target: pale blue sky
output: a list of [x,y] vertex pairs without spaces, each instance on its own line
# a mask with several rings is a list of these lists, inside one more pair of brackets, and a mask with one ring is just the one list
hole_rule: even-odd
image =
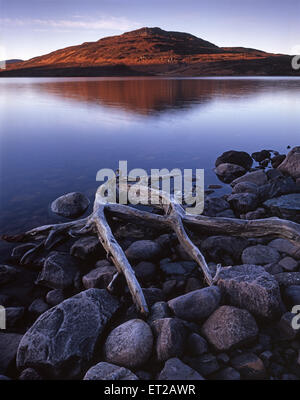
[[26,59],[68,46],[88,41],[94,41],[106,36],[115,35],[144,26],[158,26],[163,29],[188,32],[221,46],[239,46],[250,47],[278,53],[294,54],[300,43],[300,26],[299,22],[300,8],[300,0],[184,0],[154,0],[148,1],[136,0],[0,0],[0,45],[6,49],[6,58],[21,58]]

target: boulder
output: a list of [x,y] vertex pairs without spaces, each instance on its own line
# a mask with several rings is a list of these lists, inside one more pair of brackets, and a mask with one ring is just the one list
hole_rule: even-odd
[[262,151],[252,153],[251,155],[253,159],[257,162],[261,162],[265,160],[265,159],[269,159],[271,156],[271,152],[268,150],[260,150]]
[[295,179],[300,178],[300,146],[297,146],[292,149],[287,155],[287,156],[279,166],[277,167],[281,172],[286,173],[290,175]]
[[175,357],[181,357],[183,353],[185,345],[187,333],[186,328],[183,322],[175,318],[164,318],[156,320],[152,323],[152,327],[155,337],[155,349],[157,360],[161,362],[166,361],[170,358]]
[[252,341],[255,339],[258,333],[258,328],[255,320],[251,314],[246,310],[245,310],[230,306],[221,306],[206,320],[202,327],[202,333],[209,343],[213,345],[218,351],[226,351]]
[[99,362],[99,363],[90,368],[86,373],[83,380],[120,380],[138,380],[137,376],[129,370],[123,367],[105,362]]
[[4,333],[0,332],[0,374],[4,374],[8,372],[9,368],[14,365],[17,352],[20,341],[22,337],[22,335],[14,333]]
[[222,269],[219,276],[218,284],[225,296],[225,303],[248,310],[252,314],[266,318],[274,318],[280,314],[281,303],[281,299],[279,286],[274,276],[267,273],[263,267],[255,265],[240,265]]
[[257,184],[252,182],[246,181],[235,184],[235,185],[232,189],[232,194],[241,193],[250,193],[257,194],[258,190],[258,188]]
[[300,192],[300,185],[295,182],[292,177],[281,176],[274,180],[270,181],[266,184],[259,187],[257,192],[260,200],[260,202],[264,202],[270,199],[276,198],[283,195],[291,194]]
[[225,152],[220,156],[216,159],[215,165],[216,167],[222,163],[230,163],[238,165],[248,170],[250,169],[253,163],[253,161],[251,157],[248,153],[241,151],[230,150]]
[[259,200],[257,195],[253,193],[235,193],[237,194],[232,194],[228,196],[227,200],[234,211],[239,214],[244,214],[257,208],[259,203]]
[[53,289],[63,289],[72,287],[79,272],[76,261],[69,255],[65,253],[53,252],[46,258],[42,271],[39,274],[36,283],[45,286],[49,287]]
[[214,171],[220,180],[225,183],[230,183],[235,179],[245,174],[246,170],[242,167],[234,164],[226,163],[222,163],[217,166]]
[[245,215],[245,219],[250,220],[265,218],[266,216],[266,210],[263,208],[257,208],[256,210],[247,212]]
[[30,367],[41,369],[49,375],[53,377],[73,378],[79,376],[93,358],[96,346],[102,333],[107,326],[112,317],[119,310],[119,303],[117,299],[110,295],[107,291],[99,289],[89,289],[78,294],[66,300],[42,314],[25,334],[22,339],[19,346],[17,356],[17,364],[19,368]]
[[238,184],[244,182],[253,183],[257,186],[261,186],[266,184],[268,180],[267,176],[265,172],[261,170],[257,170],[259,171],[250,172],[238,178],[231,182],[231,186],[234,187]]
[[263,265],[273,263],[277,263],[280,259],[280,255],[277,250],[269,246],[262,245],[258,244],[258,245],[248,247],[243,251],[242,256],[242,260],[243,264],[250,264]]
[[181,361],[177,358],[172,358],[167,361],[166,362],[163,369],[160,373],[158,379],[161,380],[203,380],[204,378],[197,372]]
[[114,275],[117,271],[115,267],[111,265],[107,265],[105,266],[96,268],[96,269],[91,270],[88,274],[84,275],[82,279],[83,285],[86,289],[91,288],[106,288],[112,280]]
[[105,252],[97,237],[93,236],[87,236],[79,239],[73,244],[70,250],[70,254],[75,257],[80,258],[78,259],[85,260],[91,258],[100,257],[106,254],[105,253]]
[[268,200],[264,202],[264,206],[268,208],[270,212],[274,215],[284,219],[288,219],[300,223],[300,193],[292,193],[274,198]]
[[168,301],[168,304],[170,308],[177,317],[188,321],[197,322],[208,317],[219,306],[221,299],[221,293],[219,288],[215,286],[211,286],[191,292]]
[[133,262],[148,261],[152,261],[155,259],[157,259],[162,255],[163,251],[159,243],[156,242],[151,240],[140,240],[134,242],[129,246],[125,252],[126,255],[129,260]]
[[83,194],[78,192],[71,192],[60,197],[55,200],[51,203],[51,211],[54,213],[67,218],[74,218],[80,216],[85,212],[88,207],[90,203],[89,199]]
[[107,361],[122,366],[129,368],[136,368],[146,363],[151,355],[153,344],[153,334],[148,324],[139,319],[132,319],[120,325],[111,331],[106,340],[104,347],[105,357]]

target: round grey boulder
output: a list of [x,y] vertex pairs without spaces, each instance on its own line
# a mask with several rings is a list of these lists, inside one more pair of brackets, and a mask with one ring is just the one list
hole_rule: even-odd
[[71,192],[60,197],[55,200],[51,204],[51,211],[54,213],[67,218],[75,218],[84,214],[90,203],[89,199],[83,194],[78,192]]
[[252,246],[248,247],[244,250],[242,254],[242,258],[243,264],[248,264],[263,265],[271,263],[277,263],[280,259],[280,255],[277,250],[269,246],[259,245],[255,245],[257,246]]
[[99,363],[90,368],[84,376],[83,380],[138,380],[138,377],[128,369],[112,364],[105,362],[99,362]]
[[139,319],[132,319],[120,325],[111,332],[107,338],[104,348],[105,356],[107,361],[124,367],[133,368],[143,365],[149,358],[151,354],[153,346],[153,334],[148,324]]

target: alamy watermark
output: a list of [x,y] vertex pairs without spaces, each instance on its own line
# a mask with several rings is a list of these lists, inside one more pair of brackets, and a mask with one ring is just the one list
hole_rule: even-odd
[[136,168],[129,171],[127,161],[119,161],[119,168],[116,173],[113,169],[104,168],[98,171],[96,177],[96,181],[106,181],[98,189],[96,195],[101,202],[110,203],[141,205],[157,205],[161,204],[168,205],[171,201],[185,206],[185,212],[189,214],[199,215],[203,212],[204,206],[204,169],[197,169],[193,175],[193,169],[185,169],[182,171],[176,167],[170,171],[166,168],[160,169],[151,169],[150,176],[144,169]]
[[292,50],[292,53],[296,54],[292,59],[291,64],[293,69],[295,70],[299,70],[300,68],[300,45],[296,45],[298,46],[294,46]]
[[2,330],[6,329],[6,312],[5,307],[0,305],[0,330]]

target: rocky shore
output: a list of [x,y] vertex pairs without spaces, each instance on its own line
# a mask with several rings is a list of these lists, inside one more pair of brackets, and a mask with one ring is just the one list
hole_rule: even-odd
[[[292,322],[296,315],[291,312],[294,305],[300,305],[300,242],[268,236],[262,238],[203,234],[203,232],[189,232],[193,241],[203,253],[212,272],[221,264],[222,268],[215,285],[207,286],[197,264],[179,243],[176,235],[167,229],[158,229],[112,218],[110,224],[115,237],[125,253],[141,286],[150,311],[147,317],[141,316],[135,307],[123,277],[112,280],[117,271],[96,236],[89,234],[67,239],[63,237],[51,251],[34,252],[23,262],[23,255],[38,245],[35,241],[23,243],[14,248],[8,264],[0,266],[0,304],[5,307],[7,328],[0,331],[0,379],[40,380],[45,379],[127,380],[175,380],[236,380],[245,379],[300,380],[300,329],[293,329]],[[294,147],[286,156],[270,150],[264,150],[251,154],[232,150],[224,153],[216,160],[215,171],[220,180],[233,188],[230,194],[219,197],[211,189],[206,196],[204,215],[215,217],[238,218],[250,221],[275,216],[300,224],[300,147]],[[83,214],[90,203],[81,193],[71,193],[53,201],[51,210],[64,217],[75,218]]]

